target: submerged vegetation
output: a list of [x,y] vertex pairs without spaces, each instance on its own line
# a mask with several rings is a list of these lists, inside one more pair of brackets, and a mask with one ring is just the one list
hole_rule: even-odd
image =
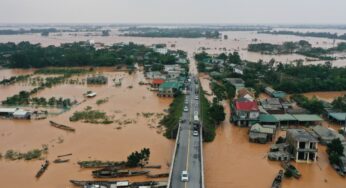
[[337,45],[337,47],[330,48],[326,49],[318,47],[312,47],[312,46],[309,42],[304,40],[301,40],[297,42],[285,42],[282,44],[259,43],[255,44],[249,44],[248,47],[248,51],[253,52],[259,52],[265,54],[277,55],[278,54],[288,54],[295,53],[303,55],[308,57],[317,58],[321,60],[333,60],[337,59],[330,54],[337,52],[342,52],[346,51],[346,43],[342,42]]
[[13,83],[24,81],[28,79],[31,75],[21,75],[17,76],[13,76],[7,79],[4,79],[0,81],[0,85],[6,85],[15,84]]
[[300,32],[290,31],[286,31],[282,30],[284,31],[260,31],[257,33],[264,34],[281,35],[292,35],[306,37],[317,37],[322,38],[337,39],[346,40],[346,33],[345,33],[341,35],[336,34],[338,33],[322,32]]
[[24,153],[12,150],[7,150],[4,156],[6,158],[4,159],[13,160],[22,160],[20,159],[28,160],[39,159],[43,156],[42,155],[47,153],[48,151],[48,147],[47,145],[43,145],[41,149],[34,149]]
[[150,65],[154,63],[165,64],[172,64],[176,62],[175,56],[168,54],[161,54],[156,52],[152,49],[143,45],[138,45],[130,42],[129,44],[115,44],[111,46],[100,49],[97,49],[92,45],[87,42],[64,43],[59,46],[53,46],[43,47],[39,44],[32,44],[28,42],[21,42],[17,44],[13,43],[0,43],[0,54],[4,54],[0,58],[0,66],[15,68],[32,68],[55,67],[66,67],[89,66],[108,66],[125,65],[132,66],[136,63],[143,64],[141,65],[148,64]]
[[344,149],[345,149],[342,144],[340,140],[341,139],[333,139],[332,142],[327,145],[327,152],[329,161],[332,165],[336,165],[342,167],[343,167],[341,159],[341,157],[345,157],[343,153]]
[[76,74],[83,74],[88,73],[94,70],[92,69],[94,68],[86,69],[79,69],[63,68],[44,68],[42,69],[37,70],[33,73],[38,74],[48,74],[46,75],[57,74],[69,75]]
[[109,124],[113,123],[113,122],[109,116],[104,112],[103,112],[96,110],[92,110],[92,107],[89,106],[85,108],[84,111],[77,111],[70,117],[70,121],[83,121],[84,123],[103,124]]
[[220,34],[218,30],[207,28],[164,28],[144,27],[132,27],[125,29],[120,30],[127,33],[122,34],[125,36],[148,37],[159,37],[178,38],[203,38],[201,37],[210,38],[219,38]]
[[148,148],[144,148],[140,150],[142,151],[137,152],[139,151],[132,152],[130,155],[129,154],[126,161],[102,161],[98,160],[88,161],[79,161],[78,163],[81,167],[86,168],[93,168],[112,167],[141,167],[145,166],[148,162],[150,157],[150,149]]
[[314,97],[311,99],[309,99],[303,95],[299,94],[295,94],[291,96],[291,99],[295,101],[298,105],[308,110],[313,113],[320,114],[322,114],[324,111],[324,106],[322,102],[315,97]]

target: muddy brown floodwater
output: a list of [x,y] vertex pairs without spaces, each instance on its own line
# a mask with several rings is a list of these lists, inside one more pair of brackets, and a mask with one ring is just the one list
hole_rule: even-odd
[[[167,98],[159,98],[154,93],[149,91],[146,86],[141,86],[137,83],[144,79],[141,72],[130,75],[120,72],[107,72],[106,75],[114,77],[124,77],[123,82],[121,87],[115,87],[110,83],[105,86],[92,87],[84,85],[59,85],[50,89],[46,89],[38,93],[37,96],[49,97],[53,96],[58,97],[68,97],[76,99],[78,101],[84,101],[82,94],[89,90],[95,91],[98,95],[92,99],[88,99],[65,113],[57,116],[50,117],[46,120],[0,120],[0,150],[3,154],[7,149],[12,149],[24,152],[36,148],[40,148],[42,144],[48,144],[49,148],[47,159],[53,161],[59,155],[71,153],[70,162],[61,164],[51,164],[48,169],[39,180],[36,180],[35,175],[43,161],[38,160],[28,161],[9,161],[4,159],[0,160],[0,167],[1,187],[55,188],[74,187],[69,183],[69,179],[88,180],[92,179],[91,174],[91,170],[80,169],[76,161],[85,160],[126,160],[127,155],[136,150],[140,150],[144,147],[150,148],[151,154],[150,163],[163,165],[161,170],[153,170],[154,173],[170,171],[167,165],[170,163],[174,142],[167,139],[163,136],[162,129],[156,128],[159,119],[154,116],[150,118],[143,117],[140,113],[163,113],[163,109],[167,109],[172,100]],[[125,121],[131,119],[134,123],[120,125],[116,122],[108,125],[96,124],[89,124],[78,122],[71,123],[68,119],[76,110],[82,110],[87,106],[91,106],[95,109],[102,110],[113,116],[115,120]],[[50,126],[48,120],[51,120],[68,125],[76,129],[76,133],[68,133]],[[108,98],[107,104],[95,105],[97,99]],[[136,181],[149,180],[144,177],[137,177],[133,178],[122,178],[127,180]],[[10,87],[22,89],[21,85],[15,85]],[[130,90],[128,86],[134,86]],[[0,93],[3,94],[3,88]]]
[[[26,122],[22,121],[0,120],[0,151],[4,152],[8,149],[14,149],[24,151],[39,147],[43,144],[49,144],[48,160],[54,160],[57,155],[73,153],[70,163],[62,164],[52,164],[44,175],[37,182],[34,177],[42,161],[12,161],[0,160],[0,167],[1,187],[56,188],[73,187],[68,183],[68,179],[91,179],[90,170],[83,170],[75,163],[79,160],[99,159],[104,160],[123,160],[131,152],[148,146],[152,151],[151,163],[160,163],[164,167],[161,171],[168,171],[166,164],[170,162],[174,142],[166,139],[160,134],[161,129],[153,128],[157,120],[149,120],[142,117],[137,117],[137,112],[150,112],[161,113],[170,103],[172,99],[163,99],[157,97],[143,86],[137,84],[144,77],[140,74],[129,76],[125,74],[124,85],[120,88],[109,86],[90,87],[79,85],[60,85],[51,89],[46,89],[36,95],[43,96],[68,97],[79,100],[83,100],[81,94],[88,90],[96,91],[98,96],[85,102],[69,111],[61,115],[51,118],[52,120],[70,125],[76,128],[76,133],[69,133],[50,127],[47,120]],[[269,187],[280,167],[279,163],[268,161],[265,157],[270,144],[261,145],[248,142],[247,129],[237,127],[228,122],[230,113],[229,104],[224,104],[227,114],[226,120],[217,129],[215,140],[204,145],[204,154],[206,186],[210,188],[246,188]],[[229,40],[169,38],[150,38],[117,36],[115,31],[110,37],[92,36],[84,36],[85,33],[78,33],[75,37],[64,33],[60,36],[43,37],[38,34],[1,36],[0,42],[12,42],[29,41],[33,43],[40,43],[44,46],[57,45],[68,42],[92,40],[108,44],[123,42],[133,42],[148,45],[160,43],[166,43],[170,49],[180,49],[188,52],[189,59],[194,65],[193,54],[201,51],[200,47],[206,47],[208,53],[215,53],[239,51],[242,59],[257,61],[261,59],[268,61],[273,58],[284,63],[298,59],[304,59],[306,57],[294,54],[278,56],[247,52],[246,47],[254,38],[261,42],[266,42],[278,44],[287,41],[308,40],[313,46],[326,48],[334,46],[333,40],[329,39],[307,37],[272,35],[262,35],[255,32],[223,32],[228,35]],[[296,164],[297,168],[302,172],[302,178],[298,180],[284,180],[283,188],[344,188],[346,184],[345,179],[338,176],[328,163],[324,147],[319,146],[319,161],[314,164]],[[81,110],[88,105],[114,115],[115,119],[125,120],[130,119],[137,121],[136,123],[120,126],[115,123],[111,125],[96,125],[80,123],[70,123],[68,119],[74,111]],[[17,85],[13,87],[0,88],[0,99],[4,98],[30,86],[24,86]],[[0,70],[0,77],[23,74],[22,70]],[[318,98],[329,100],[335,96],[340,96],[329,92],[324,94],[314,93]],[[202,77],[202,85],[206,91],[210,92],[209,80]],[[109,102],[99,106],[95,105],[96,100],[109,97]],[[333,61],[334,66],[346,66],[346,59]],[[113,73],[109,71],[104,71],[112,76],[121,76],[125,73]],[[191,66],[190,70],[196,74],[196,66]],[[338,127],[324,122],[324,126]],[[127,85],[133,85],[133,89],[128,89]],[[316,61],[311,63],[324,63],[324,61]],[[266,94],[262,94],[260,98],[266,98]],[[59,138],[63,138],[63,143],[59,143]],[[134,178],[133,180],[141,180],[144,178]],[[175,48],[171,47],[173,43]]]

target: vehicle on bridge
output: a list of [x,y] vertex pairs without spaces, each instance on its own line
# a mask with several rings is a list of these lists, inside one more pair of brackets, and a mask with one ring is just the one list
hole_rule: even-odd
[[188,172],[186,171],[182,171],[181,176],[181,181],[184,182],[188,182],[189,181]]
[[188,107],[186,105],[184,108],[184,112],[188,112]]
[[193,132],[193,136],[199,136],[199,134],[197,130],[194,130]]

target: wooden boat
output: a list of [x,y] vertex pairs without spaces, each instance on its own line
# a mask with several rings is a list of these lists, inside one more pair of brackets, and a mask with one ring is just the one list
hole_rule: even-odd
[[161,167],[161,165],[146,165],[142,168],[153,168],[160,169]]
[[283,174],[283,170],[280,170],[278,174],[275,178],[272,184],[271,188],[280,188],[281,186],[282,181],[284,173]]
[[159,178],[168,177],[169,175],[169,173],[161,173],[157,174],[147,174],[147,177],[150,178]]
[[299,172],[297,168],[296,170],[296,167],[292,165],[289,161],[283,161],[282,160],[281,165],[284,169],[285,171],[290,173],[290,174],[297,179],[299,179],[301,176],[300,172]]
[[105,188],[121,187],[132,188],[147,187],[154,188],[167,188],[167,182],[148,181],[142,182],[136,182],[130,183],[127,181],[84,181],[74,180],[70,180],[71,183],[77,186],[85,188],[92,187],[101,187],[101,186]]
[[95,160],[93,161],[79,161],[78,164],[79,164],[81,168],[100,168],[115,167],[122,168],[120,167],[125,167],[126,163],[125,161],[103,161]]
[[96,178],[111,178],[124,177],[137,176],[144,175],[150,172],[148,171],[137,171],[125,170],[121,170],[105,168],[105,169],[98,170],[92,171],[92,175]]
[[62,157],[71,156],[72,154],[73,153],[70,153],[66,154],[57,156],[58,158]]
[[113,185],[119,186],[118,185],[128,186],[129,184],[129,182],[127,181],[82,181],[74,180],[70,180],[71,183],[77,186],[83,187],[83,188],[89,185],[90,186],[94,185],[95,186],[102,186],[108,188],[114,187]]
[[55,122],[51,121],[49,121],[51,125],[51,126],[61,129],[72,132],[76,131],[74,130],[76,129],[67,126],[65,125],[59,124]]
[[69,161],[69,159],[58,159],[60,158],[56,159],[52,162],[57,163],[65,163]]
[[40,169],[37,173],[36,176],[36,178],[39,178],[41,176],[43,176],[41,175],[45,172],[49,165],[49,161],[47,159],[43,165],[42,164]]

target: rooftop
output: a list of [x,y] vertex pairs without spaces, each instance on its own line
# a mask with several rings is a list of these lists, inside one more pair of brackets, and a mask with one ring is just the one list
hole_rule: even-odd
[[257,123],[253,125],[252,125],[250,129],[250,132],[263,133],[268,134],[272,134],[274,133],[274,129],[266,127],[261,126],[261,125]]
[[276,123],[280,121],[276,119],[274,115],[268,114],[260,114],[259,119],[260,122],[265,123]]
[[293,114],[295,115],[291,115],[298,121],[303,122],[310,122],[319,121],[323,121],[323,120],[320,116],[313,114]]
[[344,112],[332,112],[327,114],[329,115],[329,116],[337,120],[338,121],[345,121],[346,119],[346,113]]
[[235,103],[235,107],[237,110],[252,111],[258,111],[258,106],[256,101],[251,101],[245,100],[247,101],[241,100],[235,100],[234,103]]
[[163,79],[154,79],[152,82],[152,84],[161,84],[165,82],[165,80]]
[[287,131],[287,135],[291,135],[291,137],[295,140],[302,142],[308,142],[306,141],[313,142],[318,142],[315,137],[314,137],[309,133],[305,130],[303,129],[288,129]]

